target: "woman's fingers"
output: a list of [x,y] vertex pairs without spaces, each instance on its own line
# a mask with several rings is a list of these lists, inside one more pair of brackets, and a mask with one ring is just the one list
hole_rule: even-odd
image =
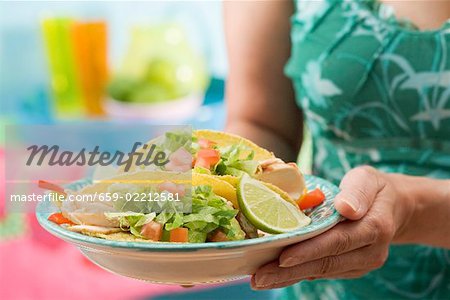
[[251,287],[255,290],[260,290],[271,289],[280,288],[292,285],[302,280],[292,280],[284,282],[280,282],[269,284],[264,286],[260,285],[257,285],[255,280],[255,276],[252,276],[251,283]]
[[304,280],[312,281],[310,280],[331,279],[349,279],[358,278],[368,273],[364,270],[351,270],[353,271],[341,272],[327,275],[327,277],[319,276],[312,276],[304,278],[298,279],[292,279],[287,281],[281,282],[276,282],[263,286],[257,286],[255,276],[252,276],[251,280],[251,284],[252,288],[256,290],[260,290],[280,288],[286,287],[297,283]]
[[326,257],[339,255],[371,244],[375,242],[377,238],[377,232],[372,230],[365,222],[359,221],[355,222],[348,222],[340,223],[332,229],[312,239],[299,243],[284,250],[280,256],[279,261],[279,267],[289,267]]
[[367,272],[374,269],[381,267],[384,263],[388,255],[387,250],[380,249],[377,247],[371,247],[369,246],[340,255],[326,257],[291,267],[279,267],[277,262],[270,263],[257,270],[255,274],[255,280],[256,286],[265,286],[285,282],[289,282],[295,280],[299,280],[311,277],[324,277],[328,278],[333,275],[357,269],[363,269]]
[[365,215],[372,205],[377,195],[383,188],[384,184],[380,172],[373,168],[368,166],[362,166],[351,170],[343,178],[340,185],[341,192],[336,197],[334,201],[336,209],[338,210],[341,215],[348,219],[355,220],[359,220]]

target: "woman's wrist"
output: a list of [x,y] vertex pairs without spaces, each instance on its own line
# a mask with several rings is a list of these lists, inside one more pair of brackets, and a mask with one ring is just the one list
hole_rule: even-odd
[[417,209],[416,206],[418,200],[418,196],[414,190],[414,181],[412,177],[407,175],[392,173],[385,173],[384,178],[388,184],[392,187],[395,192],[396,197],[393,199],[394,203],[394,210],[393,212],[396,225],[395,234],[393,238],[393,243],[409,243],[409,238],[411,230],[411,226]]
[[398,196],[396,200],[395,214],[401,218],[395,235],[393,241],[394,243],[409,244],[426,244],[441,247],[450,248],[450,180],[441,180],[397,174],[386,174],[386,178],[394,187],[397,191]]

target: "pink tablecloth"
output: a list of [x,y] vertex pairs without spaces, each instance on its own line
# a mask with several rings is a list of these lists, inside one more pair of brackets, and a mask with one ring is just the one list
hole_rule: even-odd
[[74,247],[49,235],[36,225],[35,220],[28,218],[29,228],[26,234],[20,237],[0,242],[0,299],[106,299],[110,300],[117,299],[136,299],[163,293],[182,290],[182,288],[175,286],[157,285],[146,283],[112,274],[91,263]]
[[89,261],[74,247],[52,236],[40,227],[33,213],[21,213],[12,218],[12,215],[5,212],[5,200],[4,153],[0,147],[0,299],[10,300],[33,299],[68,299],[137,299],[163,293],[184,290],[180,287],[176,286],[155,285],[119,276],[103,270]]
[[155,285],[112,274],[91,263],[74,247],[62,241],[58,240],[40,228],[36,228],[36,222],[29,218],[28,222],[30,226],[26,234],[20,237],[0,242],[0,299],[106,299],[110,300],[117,299],[134,299],[179,290],[183,289],[177,286]]

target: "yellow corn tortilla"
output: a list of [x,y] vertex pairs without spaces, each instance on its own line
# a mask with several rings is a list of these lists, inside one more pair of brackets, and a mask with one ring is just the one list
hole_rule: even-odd
[[[272,184],[265,182],[261,182],[273,191],[280,195],[283,199],[292,204],[296,206],[297,206],[297,204],[289,195],[289,194]],[[219,176],[217,175],[211,175],[211,176],[223,181],[224,181],[231,185],[236,189],[239,183],[239,178],[234,176],[228,175]]]
[[160,171],[140,171],[132,173],[125,173],[111,178],[98,181],[90,185],[85,187],[76,193],[83,194],[107,193],[110,186],[115,183],[134,184],[157,184],[169,181],[175,183],[196,186],[203,185],[207,185],[211,186],[213,191],[216,195],[220,196],[233,203],[234,207],[238,208],[237,194],[235,187],[229,183],[221,179],[217,176],[195,173],[190,171],[183,173]]
[[238,188],[237,187],[239,183],[239,178],[231,175],[210,175],[216,178],[226,182],[233,186],[234,188]]
[[150,240],[141,238],[135,236],[129,232],[125,231],[116,233],[112,233],[108,234],[93,232],[87,231],[83,231],[82,234],[103,239],[116,241],[135,242],[147,242],[156,243],[157,241]]
[[169,181],[178,184],[193,185],[191,186],[207,185],[211,186],[213,191],[216,195],[220,196],[231,202],[235,208],[238,208],[237,194],[235,187],[229,183],[221,179],[217,176],[196,173],[189,171],[184,173],[161,171],[139,171],[137,172],[120,174],[120,175],[106,179],[100,180],[93,183],[76,192],[78,194],[95,194],[108,193],[111,185],[116,183],[131,184],[157,184]]
[[[254,157],[255,160],[260,161],[272,158],[275,158],[274,154],[265,149],[262,148],[257,145],[249,140],[239,136],[233,134],[216,131],[208,130],[195,130],[193,134],[195,137],[209,140],[213,142],[217,143],[218,146],[228,146],[232,145],[243,144],[254,151],[255,156]],[[245,158],[249,153],[249,152],[242,153],[242,158]]]
[[91,185],[85,187],[78,192],[84,194],[107,193],[110,186],[115,183],[144,184],[157,184],[169,181],[179,184],[190,184],[191,180],[191,171],[183,173],[179,172],[157,171],[139,171],[137,172],[129,173],[125,173],[106,179],[100,180],[95,182]]

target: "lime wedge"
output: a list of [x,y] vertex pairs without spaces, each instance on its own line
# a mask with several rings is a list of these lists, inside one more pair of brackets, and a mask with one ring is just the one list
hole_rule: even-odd
[[310,218],[303,214],[300,209],[291,203],[285,200],[277,193],[267,187],[261,182],[252,178],[247,175],[243,175],[240,181],[237,189],[239,205],[240,209],[249,221],[257,228],[265,232],[274,234],[288,232],[306,226],[311,222]]

